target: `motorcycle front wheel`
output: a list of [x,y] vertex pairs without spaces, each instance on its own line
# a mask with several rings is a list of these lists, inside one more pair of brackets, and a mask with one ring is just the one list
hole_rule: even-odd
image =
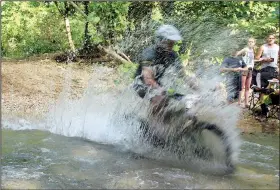
[[[187,130],[182,133],[176,144],[179,147],[176,149],[172,148],[182,155],[186,152],[191,153],[194,157],[205,161],[223,164],[226,166],[227,173],[232,173],[235,169],[233,161],[233,148],[232,143],[225,132],[220,128],[216,125],[202,122],[196,122],[192,130]],[[174,143],[172,143],[172,144],[174,148]]]

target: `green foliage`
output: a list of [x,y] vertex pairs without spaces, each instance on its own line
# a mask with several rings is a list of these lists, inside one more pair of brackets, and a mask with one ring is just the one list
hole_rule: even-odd
[[129,78],[133,78],[134,74],[135,73],[138,66],[137,64],[131,63],[124,63],[126,64],[122,64],[118,67],[118,71],[121,73],[123,73],[129,77]]
[[92,23],[92,24],[96,26],[90,28],[90,32],[92,32],[92,39],[94,43],[99,43],[112,44],[118,40],[122,39],[122,36],[128,24],[127,18],[126,17],[128,13],[129,2],[103,2],[97,3],[92,1],[89,5],[90,14],[88,16],[88,21]]
[[[168,7],[162,2],[162,10],[167,17],[165,23],[171,23],[178,27],[181,31],[183,36],[183,44],[180,45],[179,52],[177,45],[174,49],[178,52],[182,60],[186,63],[192,62],[193,60],[200,62],[207,58],[210,62],[221,63],[224,57],[229,55],[231,51],[237,47],[241,48],[245,46],[248,38],[252,36],[258,39],[258,43],[263,43],[265,36],[270,33],[278,33],[279,31],[278,23],[279,17],[279,13],[278,3],[274,2],[256,2],[220,1],[198,1],[194,2],[186,1],[184,2],[176,1],[173,3],[167,2]],[[171,10],[171,12],[167,14],[166,9]],[[169,7],[172,4],[173,8]]]
[[2,14],[2,44],[3,52],[4,56],[15,57],[29,56],[30,55],[58,51],[66,49],[67,43],[64,39],[66,38],[65,33],[61,32],[64,28],[63,24],[59,17],[58,13],[54,11],[54,7],[44,7],[41,3],[39,7],[38,4],[31,4],[28,2],[7,2],[3,5]]
[[245,30],[249,32],[252,36],[254,36],[259,39],[264,39],[267,35],[268,34],[273,33],[278,34],[279,32],[279,9],[278,4],[277,2],[271,3],[254,2],[250,2],[249,10],[247,10],[248,17],[246,19],[246,17],[236,20],[235,24],[230,25],[241,30]]
[[231,26],[238,29],[247,31],[253,36],[257,38],[263,38],[269,33],[275,33],[279,32],[279,28],[278,24],[279,20],[279,6],[278,2],[268,2],[240,1],[212,1],[180,2],[179,1],[174,3],[175,8],[172,15],[177,18],[182,18],[182,17],[186,20],[195,20],[196,22],[203,21],[214,21],[218,24],[226,26]]
[[117,71],[120,77],[113,82],[117,85],[122,84],[127,84],[131,83],[134,79],[134,75],[138,66],[138,64],[132,63],[126,63],[124,64],[120,64],[122,65],[118,66]]
[[96,16],[96,14],[97,13],[93,12],[89,14],[87,20],[87,21],[93,23],[91,24],[96,24],[100,21],[100,17]]
[[[85,9],[82,2],[75,2],[78,7],[81,11],[77,11],[74,6],[69,3],[61,2],[57,3],[58,7],[52,2],[32,2],[6,1],[2,6],[2,55],[10,57],[25,57],[30,55],[69,50],[69,46],[62,14],[58,12],[69,8],[68,15],[70,21],[72,38],[76,47],[81,49],[85,40],[85,22],[89,22],[89,26],[90,43],[95,44],[110,45],[114,45],[121,41],[127,42],[121,47],[128,55],[135,56],[142,50],[142,46],[149,44],[152,40],[152,36],[155,28],[160,24],[167,23],[173,24],[181,30],[184,40],[176,45],[174,50],[179,53],[182,60],[190,60],[198,58],[210,57],[219,60],[229,51],[230,47],[236,45],[237,42],[244,42],[249,35],[262,40],[269,33],[279,33],[279,11],[278,2],[232,1],[192,1],[156,2],[122,2],[118,1],[112,2],[89,2],[89,11],[86,19],[82,13]],[[154,25],[143,26],[143,19],[147,21],[154,21]],[[130,41],[125,40],[128,30],[130,33]],[[132,38],[132,33],[136,33],[135,38]],[[231,39],[226,42],[229,36]],[[133,46],[134,43],[139,45]]]
[[264,104],[268,105],[272,103],[272,101],[270,97],[268,96],[270,95],[265,95],[263,101]]

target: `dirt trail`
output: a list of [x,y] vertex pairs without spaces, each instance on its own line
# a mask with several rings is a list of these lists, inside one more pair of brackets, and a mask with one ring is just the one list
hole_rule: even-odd
[[[3,119],[8,119],[16,116],[29,119],[35,118],[39,118],[47,112],[50,104],[54,103],[62,91],[65,84],[65,79],[69,77],[71,84],[71,98],[77,98],[81,97],[90,80],[95,80],[97,85],[102,86],[108,90],[113,90],[117,88],[114,82],[118,77],[115,70],[110,68],[98,66],[84,66],[82,67],[76,64],[72,65],[59,64],[49,59],[43,59],[41,60],[32,60],[6,61],[2,62],[2,111]],[[274,121],[265,123],[260,123],[251,116],[248,111],[244,110],[238,125],[242,132],[249,133],[263,132],[267,131],[270,132],[279,130],[278,123]]]

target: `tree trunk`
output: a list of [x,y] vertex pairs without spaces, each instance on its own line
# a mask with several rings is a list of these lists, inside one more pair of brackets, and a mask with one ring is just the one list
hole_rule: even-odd
[[[89,23],[87,20],[85,23],[84,38],[84,45],[83,49],[88,49],[90,45],[90,37],[88,27]],[[89,2],[87,1],[85,1],[84,4],[84,9],[85,7],[84,12],[87,17],[89,13],[88,9],[88,6]]]
[[[125,64],[126,63],[132,63],[128,57],[121,52],[117,53],[109,47],[107,48],[104,47],[100,45],[98,45],[97,48],[102,51],[103,51],[108,54],[116,60],[120,62]],[[84,11],[81,10],[75,3],[70,1],[69,3],[73,5],[77,11],[81,13],[84,18],[87,19],[87,16]],[[121,54],[122,56],[118,55]]]
[[74,43],[72,39],[71,30],[70,26],[70,22],[68,18],[68,17],[65,16],[64,18],[66,27],[66,30],[67,34],[70,47],[72,52],[75,52],[75,48]]

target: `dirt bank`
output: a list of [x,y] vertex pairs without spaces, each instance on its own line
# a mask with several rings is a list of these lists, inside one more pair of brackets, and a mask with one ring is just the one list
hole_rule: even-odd
[[[85,66],[82,67],[76,64],[71,65],[59,64],[46,58],[45,60],[23,61],[6,61],[2,62],[2,111],[3,117],[15,116],[32,118],[35,117],[40,117],[48,111],[48,106],[56,100],[66,85],[70,83],[71,98],[80,98],[88,84],[89,80],[93,77],[96,82],[108,89],[110,88],[114,88],[115,72],[113,69],[101,67]],[[103,75],[98,74],[102,69]]]
[[[29,60],[7,61],[2,62],[2,119],[8,119],[16,116],[29,119],[41,117],[45,113],[48,111],[49,105],[55,102],[65,85],[70,84],[71,98],[80,98],[82,95],[90,80],[94,80],[100,86],[104,87],[105,90],[112,90],[117,88],[115,82],[118,78],[115,69],[99,66],[80,66],[76,64],[71,65],[59,64],[49,59],[44,59],[40,60]],[[262,123],[255,120],[247,110],[243,110],[238,127],[240,128],[242,132],[248,133],[269,132],[274,132],[278,133],[279,127],[278,128],[279,122],[275,121],[264,122]]]

